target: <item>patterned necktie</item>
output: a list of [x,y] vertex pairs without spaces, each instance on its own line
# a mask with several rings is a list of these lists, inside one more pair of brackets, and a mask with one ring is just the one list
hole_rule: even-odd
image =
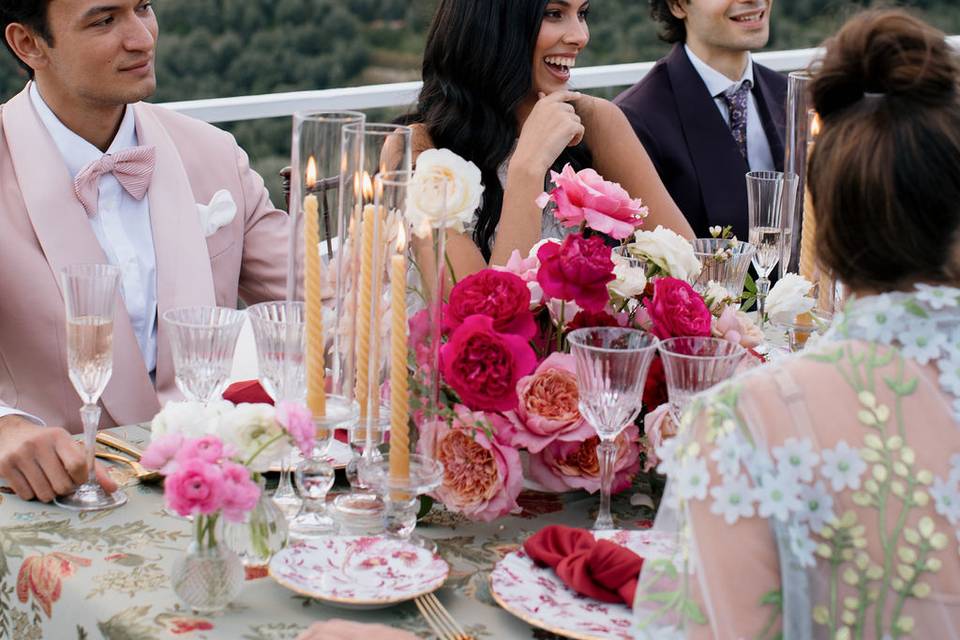
[[99,188],[99,180],[102,175],[112,173],[127,193],[137,200],[142,200],[150,184],[155,163],[155,148],[151,146],[138,146],[111,154],[106,154],[99,159],[88,164],[78,173],[74,181],[74,189],[77,197],[84,207],[89,217],[93,217],[98,212]]
[[747,139],[748,96],[753,84],[750,80],[744,80],[739,87],[730,89],[721,95],[727,106],[730,117],[730,127],[732,135],[744,160],[748,161]]

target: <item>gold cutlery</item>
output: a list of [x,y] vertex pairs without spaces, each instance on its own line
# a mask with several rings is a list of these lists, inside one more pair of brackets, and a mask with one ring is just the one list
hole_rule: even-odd
[[156,482],[162,479],[161,474],[157,471],[149,470],[144,467],[137,461],[118,454],[97,450],[95,454],[97,458],[121,463],[130,467],[134,473],[137,480],[142,483],[149,483]]
[[140,448],[135,445],[115,436],[108,432],[101,431],[96,434],[96,442],[126,454],[136,461],[141,459],[143,452]]
[[433,593],[416,597],[415,603],[421,614],[437,636],[439,640],[474,640],[472,636],[468,635],[456,621]]

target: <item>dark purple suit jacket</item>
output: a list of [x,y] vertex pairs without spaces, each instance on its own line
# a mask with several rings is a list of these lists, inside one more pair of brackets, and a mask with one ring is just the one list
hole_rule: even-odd
[[[747,239],[748,221],[745,175],[750,169],[739,151],[730,131],[707,88],[686,54],[682,44],[678,44],[639,82],[613,100],[623,110],[652,160],[668,191],[699,237],[709,237],[708,226],[731,225],[738,238]],[[787,82],[784,76],[764,66],[754,64],[755,85],[753,90],[776,167],[782,171],[784,160],[785,111]]]

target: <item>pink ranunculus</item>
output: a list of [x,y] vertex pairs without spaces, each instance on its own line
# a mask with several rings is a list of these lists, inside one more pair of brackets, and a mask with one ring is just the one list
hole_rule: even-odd
[[199,438],[191,439],[185,439],[177,455],[177,461],[180,463],[193,459],[198,459],[211,464],[218,464],[225,456],[225,449],[223,441],[217,436],[210,435]]
[[239,464],[231,462],[225,462],[222,467],[224,490],[222,506],[222,511],[224,518],[232,522],[239,523],[244,521],[245,517],[255,506],[260,496],[260,488],[251,478],[249,470],[245,467]]
[[421,372],[423,376],[428,377],[431,366],[430,339],[431,328],[429,308],[416,313],[409,319],[409,344],[414,345],[414,357],[418,368]]
[[312,414],[308,408],[301,403],[283,401],[277,405],[276,417],[281,426],[286,430],[304,457],[309,457],[313,449],[316,436],[316,428]]
[[176,470],[176,458],[184,440],[183,436],[177,432],[172,432],[164,435],[152,441],[141,457],[141,464],[148,469],[159,471],[163,475],[169,475]]
[[644,472],[649,472],[657,467],[660,461],[655,451],[667,440],[677,435],[677,429],[670,413],[670,405],[665,403],[646,415],[644,419],[644,428],[645,444],[644,449],[645,457]]
[[[550,490],[560,492],[572,489],[583,489],[591,493],[598,491],[600,487],[599,459],[597,453],[598,437],[594,436],[582,442],[570,442],[556,441],[537,454],[531,454],[529,469],[531,478]],[[616,493],[629,487],[633,478],[640,468],[639,455],[639,429],[634,425],[629,425],[617,438],[618,448],[614,467],[615,471],[612,486],[612,492]]]
[[685,281],[670,277],[656,279],[653,299],[645,299],[644,303],[652,323],[652,332],[659,338],[711,336],[711,315],[709,309],[701,296]]
[[533,374],[522,378],[517,385],[519,400],[518,408],[510,417],[515,427],[511,435],[511,444],[519,448],[523,447],[535,454],[556,440],[581,442],[595,432],[583,418],[578,409],[579,396],[576,377],[574,357],[570,354],[554,353],[541,363]]
[[759,345],[763,340],[763,333],[746,313],[739,311],[734,305],[727,305],[719,317],[713,319],[712,328],[712,335],[740,345],[747,349],[751,349]]
[[573,234],[566,237],[561,245],[550,243],[543,245],[537,253],[541,264],[537,277],[546,297],[574,301],[581,307],[589,311],[600,311],[607,305],[609,298],[606,284],[615,279],[613,262],[611,258],[611,250],[598,235],[586,239],[580,234]]
[[[474,413],[461,406],[457,408],[457,416],[452,426],[441,419],[421,425],[417,451],[444,463],[444,477],[441,484],[432,495],[453,511],[460,512],[471,519],[488,522],[500,517],[520,510],[517,500],[523,484],[520,456],[516,449],[504,443],[499,435],[510,431],[505,419],[496,414]],[[492,440],[483,429],[476,426],[485,424],[494,432]]]
[[542,208],[552,201],[556,204],[555,216],[565,227],[575,227],[585,222],[590,228],[619,240],[631,236],[642,223],[649,212],[639,199],[632,199],[627,191],[618,184],[604,180],[594,169],[584,169],[577,172],[567,163],[561,173],[551,172],[551,181],[556,187],[548,194],[544,193],[537,200],[537,204]]
[[219,465],[209,463],[197,457],[181,460],[176,471],[165,479],[164,488],[167,506],[182,516],[195,515],[211,515],[222,507],[225,490],[223,472]]
[[513,273],[491,269],[486,269],[461,279],[451,290],[448,303],[445,308],[443,321],[446,329],[451,332],[461,325],[466,318],[475,315],[485,315],[493,319],[494,329],[501,333],[511,333],[529,340],[536,334],[537,330],[533,315],[530,311],[530,291],[523,279]]
[[536,366],[536,356],[526,339],[516,335],[499,333],[494,328],[492,318],[484,315],[474,315],[465,319],[441,350],[441,363],[443,378],[467,406],[474,410],[493,411],[509,411],[515,409],[518,401],[516,390],[519,379],[533,371]]

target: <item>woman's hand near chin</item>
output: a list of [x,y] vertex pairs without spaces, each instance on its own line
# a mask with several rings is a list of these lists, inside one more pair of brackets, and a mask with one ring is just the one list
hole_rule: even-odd
[[517,148],[510,163],[512,170],[515,164],[523,167],[532,174],[544,175],[567,146],[575,146],[582,140],[585,132],[581,118],[574,105],[587,97],[579,93],[568,91],[559,91],[546,95],[542,94],[522,125]]

